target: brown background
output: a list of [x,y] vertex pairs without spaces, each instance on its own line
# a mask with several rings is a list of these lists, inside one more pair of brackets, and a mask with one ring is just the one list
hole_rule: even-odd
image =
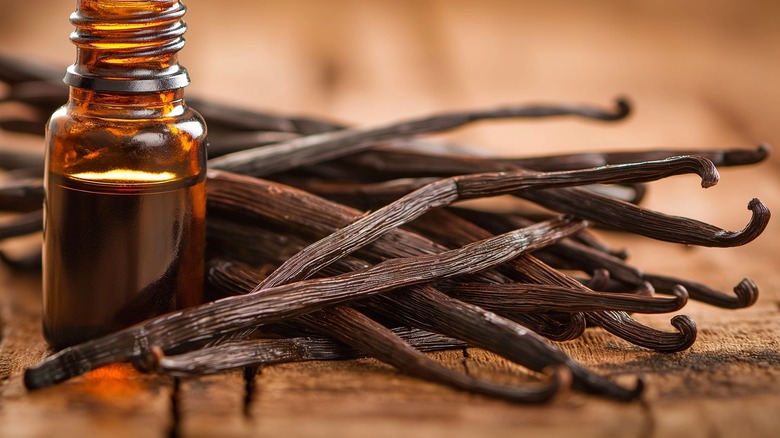
[[[762,141],[780,145],[780,84],[780,1],[500,1],[432,0],[232,1],[189,0],[188,43],[181,56],[194,81],[187,93],[252,108],[327,117],[358,124],[382,122],[436,111],[532,101],[570,101],[609,105],[618,94],[630,97],[637,109],[628,121],[611,125],[573,121],[483,123],[447,136],[483,152],[520,156],[543,153],[671,147],[688,148],[753,147]],[[232,409],[234,393],[214,389],[238,385],[236,375],[184,385],[192,401],[182,429],[188,434],[210,431],[220,421],[237,434],[256,432],[316,435],[323,431],[355,436],[371,433],[390,436],[395,425],[412,435],[450,436],[477,432],[575,432],[586,435],[711,436],[739,431],[760,436],[780,425],[775,413],[780,407],[780,276],[778,270],[780,226],[774,220],[759,241],[737,249],[687,249],[638,238],[607,237],[632,249],[632,261],[647,270],[696,279],[728,291],[745,274],[757,280],[763,294],[756,307],[735,313],[692,304],[685,310],[699,322],[700,340],[689,352],[676,355],[651,355],[595,333],[588,340],[566,346],[580,360],[604,372],[649,372],[648,402],[624,407],[575,395],[546,408],[518,407],[444,390],[397,375],[375,363],[273,368],[261,376],[261,392],[251,417],[242,417]],[[682,177],[652,185],[648,206],[667,212],[690,216],[730,229],[740,229],[748,219],[747,202],[755,196],[776,209],[780,208],[780,157],[775,153],[766,164],[747,169],[723,169],[719,186],[703,191],[694,177]],[[63,0],[1,1],[0,6],[0,51],[9,54],[23,54],[63,68],[73,61],[74,50],[67,37],[72,28],[66,19],[76,4]],[[97,428],[88,396],[23,395],[18,380],[19,362],[6,330],[2,353],[5,364],[4,403],[0,405],[0,431],[14,418],[29,419],[50,414],[63,404],[82,406],[74,412],[76,428]],[[138,421],[128,423],[158,433],[168,417],[121,405]],[[474,352],[472,368],[488,374],[509,365]],[[36,280],[6,273],[6,302],[12,286],[36,289]],[[144,393],[152,406],[167,404],[164,396]],[[668,329],[668,316],[645,320]],[[39,430],[31,427],[11,430],[20,433]],[[203,394],[221,401],[208,405]]]

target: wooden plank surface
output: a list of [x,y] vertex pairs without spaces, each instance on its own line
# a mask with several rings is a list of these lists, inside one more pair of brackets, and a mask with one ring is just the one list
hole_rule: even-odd
[[[582,436],[728,436],[739,431],[741,436],[770,436],[777,426],[776,412],[780,404],[780,329],[777,302],[734,313],[693,306],[688,313],[698,319],[702,328],[696,346],[681,354],[659,354],[633,347],[598,330],[590,330],[581,340],[560,344],[569,354],[597,371],[629,384],[636,375],[642,375],[648,387],[641,403],[615,403],[580,394],[567,394],[544,406],[519,406],[453,390],[398,374],[394,369],[370,359],[274,366],[262,370],[255,378],[251,400],[247,401],[246,383],[240,372],[182,380],[176,389],[169,379],[138,374],[128,365],[98,371],[55,387],[27,394],[21,385],[21,369],[42,357],[44,348],[37,325],[37,278],[17,275],[4,278],[4,335],[1,358],[3,377],[0,410],[0,436],[46,436],[65,430],[74,435],[105,433],[121,436],[165,436],[174,430],[180,436],[252,436],[278,434],[289,436],[362,436],[370,431],[373,436],[395,436],[402,430],[410,436],[470,436],[488,432],[492,434],[543,433],[556,437],[576,433]],[[478,376],[508,382],[521,381],[524,372],[511,363],[479,349],[435,353],[436,360]],[[655,316],[651,322],[663,328],[664,320]]]
[[[359,123],[374,123],[442,110],[532,100],[608,103],[616,94],[628,94],[638,107],[630,121],[612,126],[572,122],[482,124],[444,138],[478,146],[485,153],[524,155],[555,152],[662,147],[751,147],[760,142],[780,144],[779,110],[780,32],[780,4],[773,1],[607,2],[550,2],[437,0],[413,1],[263,1],[232,4],[190,0],[188,45],[181,57],[195,80],[188,93],[250,107],[323,116]],[[607,234],[613,244],[630,248],[632,262],[647,271],[690,278],[727,291],[744,276],[751,276],[761,287],[760,300],[753,308],[729,312],[693,303],[684,309],[699,325],[699,340],[689,351],[667,355],[647,352],[593,329],[581,339],[561,345],[574,357],[599,372],[629,383],[639,373],[648,388],[642,402],[622,404],[573,393],[542,406],[518,406],[418,381],[373,360],[283,365],[262,369],[248,388],[242,374],[235,373],[180,381],[138,374],[128,367],[117,367],[30,394],[21,385],[21,371],[47,354],[39,329],[40,283],[37,274],[0,271],[0,437],[75,436],[351,436],[585,436],[654,437],[773,436],[780,425],[780,227],[775,219],[760,240],[740,249],[687,248]],[[775,153],[766,164],[754,168],[722,170],[720,185],[703,192],[692,176],[652,184],[647,206],[666,212],[690,216],[730,229],[740,229],[748,220],[747,203],[754,195],[776,210],[780,204],[780,157]],[[74,5],[67,2],[45,0],[4,4],[0,20],[0,50],[63,66],[73,61],[67,17]],[[510,381],[523,379],[523,371],[485,351],[471,349],[434,354],[439,361],[474,375]],[[668,330],[670,316],[643,318],[645,322]],[[0,135],[0,142],[31,141]]]

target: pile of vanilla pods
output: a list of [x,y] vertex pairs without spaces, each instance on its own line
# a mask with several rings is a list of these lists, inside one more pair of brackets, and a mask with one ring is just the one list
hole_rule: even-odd
[[[696,325],[687,315],[670,319],[675,331],[660,331],[637,322],[629,314],[676,312],[691,299],[734,310],[754,304],[759,290],[749,278],[739,283],[731,294],[691,281],[646,273],[626,262],[626,252],[611,249],[587,229],[593,225],[687,245],[726,247],[747,244],[763,232],[771,213],[757,198],[748,203],[753,216],[741,231],[728,231],[691,219],[666,215],[639,206],[646,183],[677,174],[697,173],[706,188],[719,180],[716,167],[758,163],[768,156],[766,145],[754,150],[672,151],[592,153],[508,159],[429,152],[444,148],[421,137],[485,119],[572,117],[616,122],[629,114],[628,104],[620,99],[613,110],[571,105],[530,105],[451,113],[374,127],[354,128],[304,117],[281,117],[189,99],[190,104],[204,115],[209,126],[208,231],[208,304],[161,316],[122,331],[57,352],[25,373],[25,384],[32,389],[54,384],[112,362],[131,361],[139,370],[185,376],[285,362],[374,357],[412,375],[483,394],[521,402],[545,401],[567,386],[620,400],[634,400],[642,390],[641,380],[628,389],[583,367],[550,342],[575,339],[594,326],[636,345],[664,353],[688,349],[696,339]],[[0,112],[0,130],[41,135],[47,116],[67,99],[67,89],[59,80],[59,72],[0,56],[0,106],[17,110]],[[0,188],[0,209],[16,213],[0,225],[0,239],[41,230],[42,149],[0,148],[0,164],[7,176]],[[514,385],[491,382],[442,366],[424,352],[478,346],[536,372],[537,379]],[[545,208],[513,213],[499,213],[454,205],[457,201],[510,194]],[[4,261],[19,269],[39,264],[39,255]]]

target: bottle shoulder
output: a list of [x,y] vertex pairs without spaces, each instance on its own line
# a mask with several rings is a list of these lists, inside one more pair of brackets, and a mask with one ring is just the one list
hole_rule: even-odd
[[83,106],[69,103],[54,112],[48,122],[46,135],[47,161],[50,170],[63,175],[84,172],[106,172],[112,169],[133,170],[148,172],[172,171],[177,175],[184,177],[204,172],[206,157],[207,132],[204,120],[197,112],[184,105],[175,112],[168,111],[161,117],[150,117],[137,111],[119,112],[115,114],[85,110]]
[[148,110],[136,108],[124,110],[114,109],[106,112],[86,111],[79,107],[71,104],[67,104],[54,111],[47,122],[47,132],[50,136],[65,137],[93,136],[98,135],[105,139],[112,136],[125,139],[138,136],[144,136],[151,140],[150,133],[160,136],[168,137],[175,136],[185,136],[191,139],[203,139],[207,134],[206,122],[198,112],[186,105],[180,105],[175,110],[169,111]]

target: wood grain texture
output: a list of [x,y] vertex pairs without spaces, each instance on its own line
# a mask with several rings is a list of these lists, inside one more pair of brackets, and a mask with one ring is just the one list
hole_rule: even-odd
[[0,346],[0,360],[2,376],[0,382],[0,437],[28,437],[62,435],[75,436],[93,436],[102,434],[121,437],[165,435],[172,425],[171,403],[172,380],[166,377],[140,375],[128,363],[106,367],[66,383],[55,389],[28,393],[22,383],[22,374],[25,368],[33,365],[50,353],[42,337],[40,319],[40,280],[38,275],[10,274],[5,269],[1,272],[3,285],[0,296],[3,336]]
[[176,433],[180,436],[197,437],[219,436],[224,437],[239,437],[252,436],[254,422],[246,410],[248,401],[245,382],[243,374],[239,371],[191,379],[189,378],[182,379],[178,387],[175,407],[178,418]]
[[[181,57],[194,79],[189,94],[249,107],[315,115],[358,124],[377,124],[438,111],[526,101],[570,101],[605,105],[620,93],[630,97],[638,109],[629,121],[611,127],[574,121],[484,124],[443,136],[488,153],[511,155],[666,147],[752,147],[763,141],[780,145],[780,112],[778,3],[770,0],[739,2],[697,0],[683,3],[643,1],[541,2],[494,0],[342,0],[323,2],[316,0],[236,2],[230,6],[206,0],[188,0],[188,44]],[[607,233],[613,245],[630,249],[632,263],[648,272],[687,278],[727,291],[744,276],[752,276],[762,291],[756,306],[732,312],[692,303],[683,310],[699,324],[699,339],[689,351],[672,354],[650,353],[597,330],[588,330],[581,340],[560,344],[574,359],[621,381],[640,372],[648,385],[643,402],[622,404],[573,393],[541,406],[516,406],[409,378],[371,359],[273,366],[259,371],[245,415],[245,381],[239,373],[182,381],[177,390],[170,380],[138,375],[123,367],[115,376],[87,376],[39,392],[27,393],[21,385],[21,371],[47,354],[39,329],[38,276],[0,271],[0,437],[68,436],[167,436],[173,431],[182,436],[327,436],[432,437],[511,436],[652,437],[773,436],[780,425],[780,249],[780,225],[773,219],[762,237],[748,246],[731,249],[688,248]],[[774,210],[780,207],[780,156],[776,152],[759,167],[722,170],[719,185],[703,191],[694,177],[681,177],[652,184],[646,206],[668,213],[693,217],[727,229],[738,229],[748,220],[747,201],[756,196]],[[24,54],[65,67],[73,61],[67,18],[74,4],[55,0],[5,3],[0,17],[0,42],[4,52]],[[522,381],[525,372],[481,349],[432,354],[445,365],[499,381]],[[670,316],[641,316],[642,321],[668,330]],[[34,142],[0,132],[0,143],[14,145]]]

